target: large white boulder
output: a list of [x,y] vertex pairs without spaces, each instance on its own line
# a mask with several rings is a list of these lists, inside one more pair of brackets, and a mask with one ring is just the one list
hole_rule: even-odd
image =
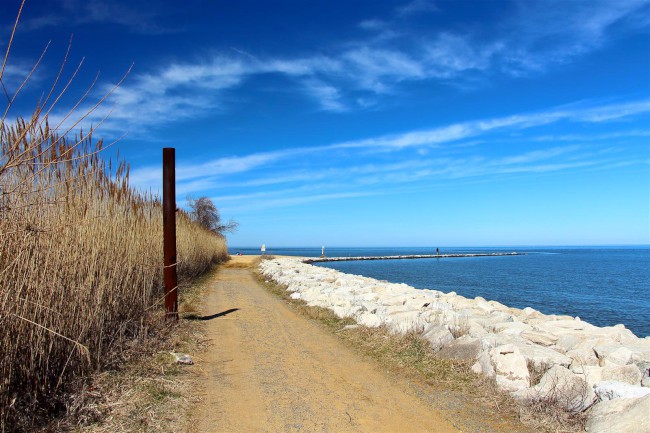
[[589,433],[650,433],[650,395],[644,397],[633,399],[620,399],[600,402],[593,407],[586,422],[586,431]]
[[547,347],[553,345],[558,341],[558,337],[552,334],[531,330],[526,330],[520,333],[521,337],[531,342],[532,343]]
[[493,332],[498,333],[514,335],[519,335],[526,331],[531,331],[534,329],[529,325],[519,321],[509,321],[507,322],[501,322],[493,324],[492,327]]
[[590,388],[584,378],[559,365],[555,365],[548,370],[542,377],[539,383],[530,388],[521,390],[512,395],[518,400],[537,401],[545,401],[561,407],[570,412],[578,412],[582,410],[593,402],[595,397],[594,391]]
[[633,385],[640,385],[642,376],[641,372],[636,365],[632,364],[628,364],[630,365],[620,366],[615,365],[602,367],[602,380],[607,381],[616,381],[626,383]]
[[634,352],[627,347],[617,343],[613,343],[611,344],[597,345],[593,348],[599,360],[601,366],[608,364],[626,365],[632,362],[632,357]]
[[505,344],[489,350],[489,357],[495,373],[497,385],[502,389],[512,392],[527,388],[529,387],[529,379],[530,377],[525,358],[521,354],[517,346],[510,344]]
[[597,396],[602,400],[610,400],[622,398],[639,398],[650,394],[650,388],[643,387],[615,381],[602,381],[604,382],[599,382],[594,385],[594,390]]
[[356,320],[358,324],[372,328],[381,326],[383,323],[382,319],[378,315],[367,312],[361,312],[356,315]]
[[570,350],[565,353],[568,357],[572,359],[572,365],[578,368],[582,366],[599,366],[599,361],[594,352],[593,349],[575,348],[577,349]]
[[475,361],[483,349],[482,344],[480,339],[466,335],[458,338],[448,343],[438,352],[438,356],[442,358],[449,359],[469,361]]
[[587,383],[590,389],[600,382],[612,381],[626,383],[632,385],[639,385],[641,380],[641,373],[635,365],[619,366],[609,366],[605,367],[591,366],[585,366],[577,368],[572,365],[571,371],[582,376]]
[[519,348],[520,352],[527,362],[529,361],[537,368],[541,368],[544,366],[550,366],[559,365],[567,367],[572,363],[572,359],[560,353],[549,348],[533,344],[518,344],[517,347]]
[[[581,335],[577,334],[569,334],[571,333],[558,336],[555,345],[558,349],[562,349],[565,352],[575,349],[585,341],[585,337]],[[554,335],[547,332],[539,331],[539,333],[549,335]],[[591,348],[588,349],[591,350]]]
[[478,355],[476,363],[472,365],[471,370],[478,374],[483,374],[490,378],[494,378],[496,374],[495,370],[492,364],[490,356],[488,350],[484,350]]
[[427,323],[421,316],[419,310],[412,310],[410,311],[397,311],[389,314],[386,319],[386,322],[392,333],[405,334],[410,332],[423,330]]
[[454,340],[454,338],[448,327],[446,325],[434,324],[429,324],[422,335],[422,337],[429,342],[434,351],[440,350],[444,346],[448,344]]

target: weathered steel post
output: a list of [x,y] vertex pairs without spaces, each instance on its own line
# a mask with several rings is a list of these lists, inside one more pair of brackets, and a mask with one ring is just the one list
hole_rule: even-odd
[[167,319],[178,320],[177,272],[176,227],[175,176],[175,148],[163,148],[163,221],[164,229],[163,233],[164,247],[164,272],[165,294],[165,306]]

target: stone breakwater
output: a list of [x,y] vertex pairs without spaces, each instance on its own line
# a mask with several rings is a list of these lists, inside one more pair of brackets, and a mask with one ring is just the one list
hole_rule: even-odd
[[304,259],[303,263],[331,262],[350,261],[386,260],[411,259],[436,258],[463,258],[480,257],[503,256],[508,256],[525,255],[525,253],[511,252],[509,253],[476,253],[454,254],[417,255],[376,256],[339,257],[331,257],[312,258]]
[[261,261],[260,270],[265,278],[287,287],[291,298],[304,300],[308,305],[331,309],[337,316],[354,318],[357,323],[370,327],[384,326],[392,333],[416,332],[426,339],[439,356],[473,363],[472,370],[495,379],[497,385],[521,402],[551,400],[572,412],[588,410],[587,432],[650,432],[650,337],[639,338],[623,326],[597,327],[572,316],[546,315],[531,308],[517,309],[479,297],[470,300],[453,292],[447,293],[381,281],[308,264],[301,258],[281,258]]

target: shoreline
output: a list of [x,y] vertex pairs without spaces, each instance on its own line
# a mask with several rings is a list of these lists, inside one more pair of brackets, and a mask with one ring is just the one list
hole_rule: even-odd
[[[570,316],[546,315],[529,307],[521,309],[512,308],[495,301],[488,301],[480,297],[469,299],[452,292],[448,293],[426,289],[416,289],[405,284],[390,283],[312,265],[314,259],[293,257],[262,261],[259,268],[264,276],[286,287],[292,299],[301,299],[309,305],[328,308],[338,316],[353,318],[358,324],[370,327],[385,326],[390,332],[404,334],[416,331],[442,357],[470,362],[474,372],[493,378],[499,387],[524,404],[544,399],[561,397],[560,406],[568,412],[589,411],[589,423],[624,422],[625,413],[633,413],[632,406],[640,406],[644,410],[650,409],[650,337],[640,338],[622,325],[599,327]],[[624,403],[631,406],[624,411],[615,409]]]

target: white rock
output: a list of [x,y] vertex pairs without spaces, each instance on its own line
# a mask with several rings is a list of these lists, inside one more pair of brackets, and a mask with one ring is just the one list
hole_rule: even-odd
[[523,314],[527,316],[540,316],[541,314],[540,312],[530,307],[525,307],[522,311]]
[[543,346],[550,346],[554,345],[557,341],[558,337],[552,334],[529,330],[526,330],[521,333],[521,337],[533,343]]
[[584,378],[574,374],[566,368],[559,365],[555,365],[548,370],[542,377],[538,384],[528,389],[521,390],[513,394],[516,399],[521,400],[547,401],[552,402],[570,412],[577,412],[581,411],[593,401],[595,396],[594,392],[588,385]]
[[593,407],[586,422],[586,431],[590,433],[650,433],[650,399],[650,395],[641,398],[631,399],[620,399],[600,402]]
[[600,367],[596,366],[585,366],[580,369],[577,368],[573,369],[574,373],[579,374],[583,374],[589,386],[593,388],[596,383],[606,381],[612,381],[626,383],[632,385],[639,385],[641,381],[641,373],[635,365],[617,366],[613,365],[613,366]]
[[480,369],[480,372],[491,378],[495,377],[496,373],[492,364],[488,351],[482,351],[477,358],[477,362],[472,366],[472,370],[476,370]]
[[358,310],[360,310],[360,307],[342,306],[333,306],[331,308],[334,313],[337,317],[342,318],[353,317]]
[[476,322],[472,320],[468,320],[467,323],[467,335],[476,338],[481,338],[489,334],[487,330],[482,326]]
[[632,360],[633,351],[626,347],[619,344],[610,344],[606,345],[598,345],[593,348],[600,362],[600,365],[604,365],[609,362],[620,365],[624,365],[629,364]]
[[572,372],[581,376],[586,382],[589,388],[589,389],[593,390],[595,384],[603,381],[602,373],[603,369],[602,367],[594,366],[584,366],[580,368],[574,368],[572,365]]
[[495,311],[488,315],[481,314],[479,315],[473,315],[466,317],[470,320],[474,321],[483,327],[491,329],[492,325],[499,323],[509,322],[513,322],[513,317],[505,312],[499,311]]
[[497,333],[501,333],[515,335],[519,335],[523,332],[527,331],[531,331],[533,328],[529,325],[525,323],[517,321],[511,321],[507,322],[502,322],[494,324],[492,326],[493,331]]
[[526,360],[532,362],[536,368],[540,368],[543,366],[548,366],[559,365],[567,367],[572,363],[572,359],[558,352],[546,347],[532,344],[519,344],[517,346]]
[[497,385],[502,389],[509,391],[516,391],[522,389],[528,388],[529,384],[529,373],[525,359],[521,354],[518,348],[511,344],[506,344],[489,350],[490,360],[495,372]]
[[641,372],[636,365],[630,364],[632,365],[618,366],[607,366],[602,369],[602,379],[606,381],[615,381],[627,383],[634,385],[639,385],[641,381],[642,376]]
[[[575,348],[584,341],[584,337],[576,334],[564,334],[557,337],[556,346],[561,347],[566,352],[567,352]],[[539,333],[553,335],[547,332],[541,332]]]
[[380,317],[374,314],[368,312],[364,312],[356,315],[356,320],[358,324],[372,328],[382,326],[383,322]]
[[632,385],[626,383],[613,381],[603,381],[594,385],[594,390],[597,396],[602,400],[611,400],[621,398],[639,398],[650,394],[650,389],[644,387]]
[[414,310],[416,311],[397,311],[389,314],[386,320],[390,330],[395,333],[404,334],[409,332],[422,330],[428,323],[420,317],[420,311]]
[[483,350],[481,342],[479,339],[466,335],[458,338],[444,345],[437,355],[442,358],[468,361],[475,360],[482,350]]
[[471,366],[470,370],[471,369],[474,373],[479,374],[484,374],[482,366],[478,360]]
[[589,350],[578,348],[564,353],[573,360],[572,364],[575,364],[575,366],[599,366],[599,361],[595,354],[593,350]]
[[[528,388],[529,377],[527,361],[540,368],[544,364],[554,366],[550,371],[566,376],[567,381],[577,383],[581,380],[590,385],[601,385],[611,379],[633,385],[643,384],[648,391],[650,384],[644,363],[650,363],[650,337],[640,339],[622,325],[600,328],[571,316],[545,315],[531,308],[516,309],[481,298],[469,299],[454,293],[415,289],[404,284],[395,284],[302,263],[301,258],[281,258],[260,263],[260,270],[267,280],[286,286],[293,299],[302,299],[309,305],[329,308],[341,317],[352,317],[361,325],[372,327],[386,325],[392,332],[427,331],[426,337],[436,349],[449,346],[448,353],[454,356],[480,352],[472,369],[495,378],[500,387],[514,392]],[[463,336],[457,340],[452,339],[454,334]],[[538,390],[547,386],[540,383]],[[570,365],[571,370],[563,368]]]
[[434,325],[429,325],[429,326],[421,336],[429,342],[433,350],[438,350],[455,339],[446,325]]

